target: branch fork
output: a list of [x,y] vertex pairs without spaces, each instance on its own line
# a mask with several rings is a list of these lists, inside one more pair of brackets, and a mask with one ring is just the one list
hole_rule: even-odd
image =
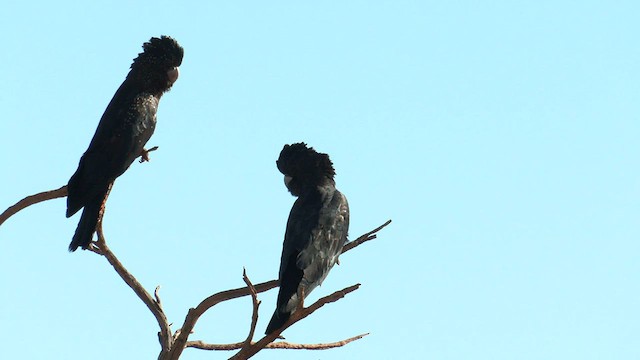
[[[323,350],[342,346],[368,335],[367,333],[332,343],[314,344],[298,344],[282,341],[274,342],[283,331],[327,304],[337,301],[359,288],[360,284],[353,285],[321,298],[308,307],[304,307],[302,299],[298,308],[281,328],[257,341],[253,341],[257,323],[260,303],[257,294],[278,287],[278,280],[272,280],[254,285],[243,269],[243,277],[246,287],[228,290],[216,293],[203,300],[194,308],[189,309],[182,326],[173,333],[163,308],[159,293],[160,286],[156,287],[152,296],[123,265],[108,247],[102,227],[103,204],[96,229],[97,239],[90,244],[87,250],[104,257],[128,286],[134,291],[155,317],[160,328],[158,335],[161,349],[158,360],[177,360],[185,348],[190,347],[205,350],[240,350],[231,359],[248,359],[263,349],[294,349]],[[199,318],[209,309],[221,302],[238,298],[251,295],[252,301],[252,313],[249,333],[244,341],[230,344],[209,344],[200,340],[188,341],[189,336]],[[0,216],[0,225],[10,217],[27,207],[43,201],[67,196],[67,187],[63,186],[55,190],[40,193],[26,197],[4,211]],[[377,237],[376,233],[390,224],[390,219],[384,224],[348,243],[342,248],[342,254],[358,246]],[[140,162],[148,161],[148,152],[155,151],[157,146],[142,152]]]

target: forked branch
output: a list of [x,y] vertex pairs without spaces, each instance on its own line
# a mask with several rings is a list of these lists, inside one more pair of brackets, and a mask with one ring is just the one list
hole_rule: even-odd
[[[248,287],[234,289],[220,292],[210,296],[204,300],[194,308],[189,309],[182,327],[176,333],[177,335],[170,353],[166,359],[173,360],[177,360],[180,356],[187,344],[188,337],[193,331],[194,326],[202,314],[212,307],[221,302],[249,295],[252,294]],[[365,242],[376,238],[377,233],[392,222],[389,220],[375,229],[362,235],[355,240],[346,244],[343,249],[342,253],[347,252]],[[255,285],[256,294],[278,287],[278,280],[272,280]],[[265,342],[264,338],[258,342],[262,348],[275,339],[277,335],[270,340]],[[258,345],[252,343],[252,349],[256,349]]]
[[98,223],[96,230],[98,238],[97,241],[91,244],[90,250],[100,255],[104,256],[118,274],[123,280],[135,293],[143,302],[152,313],[156,319],[160,328],[159,339],[162,348],[162,352],[168,351],[171,347],[173,338],[171,334],[170,326],[166,316],[161,306],[158,291],[158,286],[155,291],[155,300],[138,281],[124,266],[110,250],[106,243],[102,227],[101,219]]
[[243,350],[247,348],[251,345],[255,331],[258,319],[258,313],[260,302],[257,297],[257,293],[255,288],[251,282],[246,274],[246,270],[243,269],[243,279],[246,284],[252,298],[252,319],[249,333],[242,347]]
[[[256,294],[278,287],[278,280],[273,280],[253,285],[244,272],[243,277],[247,287],[223,291],[207,297],[194,308],[189,309],[183,325],[179,330],[172,334],[168,320],[163,310],[157,288],[152,296],[122,264],[107,246],[100,219],[96,230],[98,239],[92,243],[88,250],[105,257],[125,283],[131,288],[153,314],[160,326],[159,338],[162,350],[157,358],[163,360],[177,360],[186,346],[206,350],[241,350],[231,359],[248,359],[263,349],[298,349],[317,350],[328,349],[342,346],[368,335],[364,334],[340,341],[321,344],[298,344],[281,341],[273,342],[279,335],[283,331],[297,322],[305,318],[326,304],[337,301],[349,293],[359,288],[359,284],[351,286],[320,299],[307,308],[301,308],[296,311],[280,330],[265,336],[257,342],[252,342],[258,318],[259,301]],[[207,310],[221,302],[242,297],[252,295],[252,319],[249,334],[243,342],[228,344],[209,344],[202,341],[187,341],[197,321]],[[34,195],[28,196],[6,209],[0,216],[0,225],[13,215],[29,206],[48,200],[67,196],[67,186],[63,186],[55,190],[42,192]],[[342,253],[347,252],[367,241],[377,238],[376,233],[391,223],[390,219],[384,224],[348,243],[344,246]]]
[[[262,339],[248,347],[243,347],[242,350],[229,359],[238,360],[245,360],[250,358],[275,340],[280,334],[284,330],[301,320],[305,318],[326,304],[338,301],[349,293],[358,289],[361,284],[356,284],[319,299],[309,307],[297,309],[290,317],[286,323],[279,329],[271,334],[265,335]],[[299,348],[304,348],[304,344]]]

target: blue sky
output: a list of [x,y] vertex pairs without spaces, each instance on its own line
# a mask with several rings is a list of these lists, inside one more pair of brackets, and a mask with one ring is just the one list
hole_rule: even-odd
[[[310,343],[333,341],[370,331],[371,336],[345,347],[324,352],[263,351],[258,359],[426,358],[437,359],[632,359],[640,357],[639,262],[640,175],[636,144],[640,130],[639,4],[630,1],[446,2],[410,1],[298,2],[38,2],[9,1],[0,15],[3,36],[0,138],[1,179],[0,206],[2,210],[25,196],[66,184],[92,136],[101,115],[145,40],[163,34],[174,36],[186,49],[180,79],[160,103],[157,130],[148,145],[159,145],[150,163],[134,164],[116,183],[109,200],[104,226],[110,247],[150,291],[159,283],[166,313],[176,329],[188,309],[213,292],[241,286],[243,266],[255,283],[276,277],[285,223],[293,200],[274,164],[283,144],[304,141],[331,156],[337,170],[336,185],[350,199],[352,239],[390,219],[394,220],[378,239],[345,256],[310,300],[358,282],[361,289],[284,332],[288,341]],[[0,226],[0,336],[10,359],[154,359],[159,352],[155,319],[102,258],[88,252],[66,253],[79,216],[66,220],[63,198],[28,208]],[[241,341],[246,335],[250,319],[249,298],[218,305],[199,321],[191,338],[220,343]],[[276,292],[263,293],[258,331],[263,332],[274,306]],[[219,359],[231,355],[187,349],[182,359]]]

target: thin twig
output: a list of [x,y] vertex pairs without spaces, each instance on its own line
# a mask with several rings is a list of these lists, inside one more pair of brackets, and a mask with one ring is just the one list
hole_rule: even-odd
[[67,196],[67,186],[65,185],[55,190],[47,191],[39,193],[34,195],[28,196],[19,201],[15,204],[6,209],[0,216],[0,225],[13,215],[27,207],[41,202],[53,199]]
[[246,274],[246,270],[243,268],[243,279],[247,286],[250,292],[252,299],[252,319],[249,333],[246,339],[242,348],[244,349],[249,347],[251,345],[255,331],[258,319],[258,311],[260,303],[257,298],[257,293],[255,288],[251,282]]
[[370,334],[369,333],[365,333],[350,338],[339,341],[329,343],[307,344],[303,344],[291,343],[282,341],[269,343],[265,348],[274,349],[289,349],[312,350],[324,350],[343,346],[347,344],[360,339]]
[[355,240],[352,241],[345,244],[342,250],[342,254],[360,245],[365,242],[375,239],[377,237],[376,233],[383,229],[385,227],[389,225],[393,221],[388,219],[385,223],[369,232],[362,235]]
[[160,285],[159,285],[155,288],[154,295],[155,301],[158,307],[164,312],[162,305],[162,303],[159,295]]
[[[266,345],[263,349],[286,349],[309,350],[322,350],[340,347],[369,335],[368,333],[365,333],[346,339],[339,341],[327,343],[307,344],[292,343],[283,341],[276,342],[272,342]],[[200,340],[195,341],[188,341],[185,347],[198,348],[196,349],[215,351],[225,351],[238,350],[242,348],[243,342],[228,344],[212,344],[206,343]],[[256,344],[253,341],[251,345]]]

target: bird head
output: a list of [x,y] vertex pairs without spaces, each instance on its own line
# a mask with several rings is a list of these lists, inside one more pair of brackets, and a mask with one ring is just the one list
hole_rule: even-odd
[[276,161],[277,167],[281,173],[285,175],[285,184],[292,195],[299,196],[319,186],[325,185],[328,182],[334,185],[334,178],[335,172],[332,162],[327,154],[317,152],[311,147],[307,147],[306,143],[296,143],[289,145],[285,145],[281,152],[278,160]]
[[169,90],[178,77],[179,73],[178,68],[182,62],[184,51],[175,39],[164,35],[159,38],[153,37],[147,42],[143,43],[143,52],[138,55],[132,62],[130,76],[134,76],[137,80],[141,82],[146,91],[160,94]]

